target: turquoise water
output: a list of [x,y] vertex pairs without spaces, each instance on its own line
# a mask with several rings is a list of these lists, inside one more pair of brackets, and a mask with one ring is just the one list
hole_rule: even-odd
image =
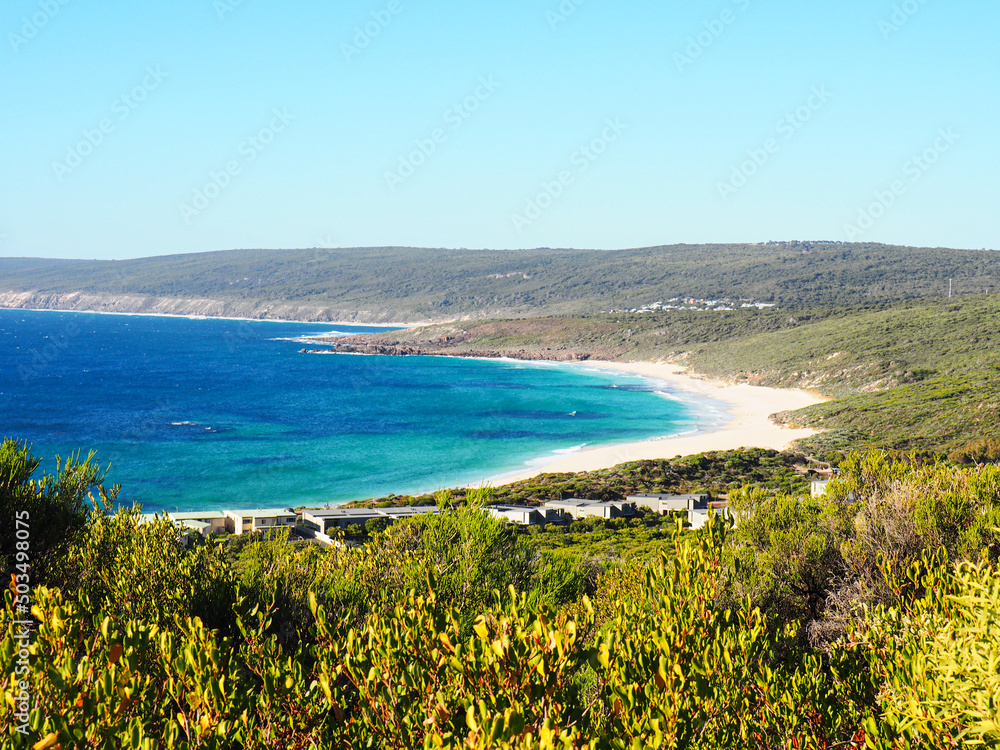
[[147,510],[264,507],[331,503],[395,493],[411,493],[481,481],[583,447],[686,432],[705,422],[708,411],[685,404],[664,391],[662,385],[627,374],[595,372],[579,367],[505,361],[300,354],[306,336],[374,329],[334,325],[0,310],[0,434],[30,441],[36,454],[45,457],[93,448],[110,467],[109,482],[122,484],[121,500],[142,503]]

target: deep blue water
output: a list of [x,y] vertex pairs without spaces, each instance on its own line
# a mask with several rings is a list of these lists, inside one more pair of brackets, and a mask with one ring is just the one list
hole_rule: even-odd
[[576,367],[502,361],[302,354],[302,336],[373,329],[330,325],[0,310],[0,435],[32,442],[35,454],[46,458],[94,449],[102,462],[111,464],[108,482],[121,484],[123,502],[140,501],[147,509],[246,508],[334,502],[477,482],[576,446],[636,440],[687,431],[700,421],[692,408],[662,393],[657,384],[626,374],[592,372]]

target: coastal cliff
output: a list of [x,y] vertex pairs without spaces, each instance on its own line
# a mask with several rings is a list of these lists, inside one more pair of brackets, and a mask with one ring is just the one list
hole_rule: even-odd
[[238,318],[266,320],[289,320],[311,322],[330,322],[372,324],[398,324],[406,322],[431,322],[427,321],[399,321],[390,313],[362,310],[340,309],[331,307],[284,302],[243,299],[229,299],[191,298],[83,292],[0,291],[0,308],[57,310],[72,311]]

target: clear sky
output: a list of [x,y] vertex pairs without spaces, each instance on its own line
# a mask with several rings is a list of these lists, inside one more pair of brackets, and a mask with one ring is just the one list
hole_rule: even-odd
[[74,0],[6,0],[0,17],[0,256],[119,258],[221,249],[367,246],[620,248],[683,242],[748,242],[791,239],[859,240],[967,248],[998,248],[1000,148],[999,4],[994,0],[713,0],[692,2],[639,0],[368,1],[184,0],[121,3]]

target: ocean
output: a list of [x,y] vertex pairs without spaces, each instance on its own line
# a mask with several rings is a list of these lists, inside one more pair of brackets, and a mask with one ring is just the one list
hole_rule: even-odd
[[708,405],[692,402],[643,377],[575,365],[447,358],[304,354],[301,348],[317,346],[308,337],[389,329],[342,325],[13,310],[0,310],[0,435],[28,441],[50,471],[54,456],[94,450],[103,465],[110,465],[106,484],[121,484],[121,503],[141,503],[147,511],[323,505],[390,494],[416,493],[479,482],[589,446],[639,440],[691,431],[719,418]]

